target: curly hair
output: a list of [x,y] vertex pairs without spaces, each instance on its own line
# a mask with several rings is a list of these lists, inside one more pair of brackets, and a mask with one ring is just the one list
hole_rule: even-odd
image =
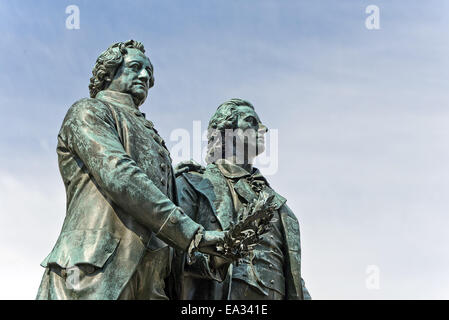
[[225,138],[225,131],[229,129],[234,130],[238,128],[238,114],[237,107],[242,106],[247,106],[254,110],[254,106],[249,102],[245,100],[237,98],[233,98],[221,104],[209,121],[207,138],[208,138],[207,154],[206,159],[206,163],[212,163],[225,154],[225,145],[223,142]]
[[[90,78],[89,91],[91,98],[95,98],[97,93],[105,89],[107,85],[111,82],[118,68],[123,61],[123,57],[127,54],[127,48],[132,48],[137,49],[144,53],[146,52],[142,43],[134,40],[127,40],[129,41],[115,43],[106,50],[100,54],[96,61],[95,65],[92,71],[93,76]],[[149,89],[154,85],[154,77],[152,71],[151,77],[149,80]],[[150,61],[151,70],[153,71],[153,66]]]

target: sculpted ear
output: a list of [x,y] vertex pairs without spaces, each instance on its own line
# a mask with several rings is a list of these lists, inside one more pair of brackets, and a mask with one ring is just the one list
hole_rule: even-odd
[[104,83],[103,88],[104,88],[103,90],[108,88],[114,78],[116,73],[117,73],[118,69],[118,67],[116,70],[108,71],[110,72],[106,74],[104,78]]

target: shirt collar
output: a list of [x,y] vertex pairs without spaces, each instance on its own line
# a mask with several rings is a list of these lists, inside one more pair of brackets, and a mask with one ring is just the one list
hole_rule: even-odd
[[118,92],[118,91],[107,90],[103,90],[103,91],[98,92],[95,98],[96,98],[103,101],[115,104],[119,106],[123,106],[130,107],[134,109],[138,109],[136,105],[135,105],[131,95],[127,93]]

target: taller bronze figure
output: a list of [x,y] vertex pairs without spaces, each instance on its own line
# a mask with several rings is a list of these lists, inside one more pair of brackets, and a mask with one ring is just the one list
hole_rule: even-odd
[[140,42],[131,40],[113,44],[97,58],[89,86],[90,97],[75,102],[68,111],[58,135],[57,153],[60,172],[66,189],[67,199],[66,215],[60,235],[52,251],[41,264],[46,269],[37,295],[37,299],[167,299],[164,280],[169,274],[173,248],[188,251],[203,250],[214,253],[217,241],[223,238],[223,233],[203,231],[203,227],[188,217],[178,206],[174,175],[168,150],[153,124],[139,109],[147,97],[148,91],[154,84],[153,67]]

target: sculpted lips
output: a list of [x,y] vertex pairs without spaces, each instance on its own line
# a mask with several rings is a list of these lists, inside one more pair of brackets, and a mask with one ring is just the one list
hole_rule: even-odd
[[148,89],[146,84],[140,81],[137,81],[133,82],[133,85],[136,86],[140,86],[146,89],[146,90]]

